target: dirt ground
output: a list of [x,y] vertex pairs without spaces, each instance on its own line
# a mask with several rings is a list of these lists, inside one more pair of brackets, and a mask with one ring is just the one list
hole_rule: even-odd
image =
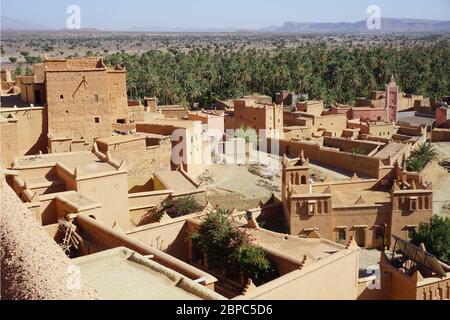
[[[217,164],[212,166],[196,179],[203,180],[207,188],[208,201],[215,206],[217,205],[227,209],[233,209],[244,210],[257,207],[260,202],[266,203],[273,194],[281,198],[281,166],[273,172],[276,174],[271,178],[262,177],[249,171],[250,165],[227,165]],[[349,179],[348,175],[340,173],[328,168],[324,168],[316,164],[311,164],[310,173],[311,177],[317,179],[325,179],[327,176],[334,180],[338,180]]]
[[450,217],[450,150],[450,142],[444,142],[440,143],[433,143],[433,145],[440,154],[439,160],[442,165],[446,164],[446,168],[442,167],[445,170],[439,170],[431,179],[433,186],[433,199],[434,213],[438,214],[438,215]]

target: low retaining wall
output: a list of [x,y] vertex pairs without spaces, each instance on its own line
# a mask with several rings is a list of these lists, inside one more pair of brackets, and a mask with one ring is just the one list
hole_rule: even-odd
[[431,141],[434,142],[446,142],[450,141],[450,129],[434,129],[431,134]]
[[[282,156],[284,154],[292,156],[299,156],[302,150],[304,153],[305,157],[325,165],[342,169],[347,171],[356,173],[361,176],[365,176],[375,178],[382,178],[383,172],[381,165],[382,164],[380,159],[340,152],[324,148],[317,144],[311,144],[295,141],[279,140],[279,155]],[[273,139],[268,139],[269,152],[274,152],[271,147]]]

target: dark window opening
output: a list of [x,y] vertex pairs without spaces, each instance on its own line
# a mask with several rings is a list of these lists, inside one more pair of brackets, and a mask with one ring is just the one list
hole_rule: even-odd
[[64,99],[64,95],[60,95],[60,99],[63,100]]
[[95,117],[94,120],[96,124],[100,123],[100,118],[99,117]]
[[343,229],[342,229],[338,231],[338,240],[341,241],[345,241],[346,239],[346,231]]
[[117,123],[120,124],[125,124],[126,122],[126,120],[124,119],[117,119]]
[[408,238],[412,239],[415,235],[416,233],[416,229],[412,227],[410,228],[408,228]]
[[376,239],[378,240],[382,240],[383,238],[383,232],[382,228],[377,228],[375,232]]

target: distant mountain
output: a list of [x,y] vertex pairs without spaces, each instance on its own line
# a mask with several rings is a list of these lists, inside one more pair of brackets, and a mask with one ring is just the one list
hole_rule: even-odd
[[125,31],[138,32],[178,32],[176,33],[190,32],[195,33],[193,32],[201,33],[205,32],[206,33],[212,33],[216,32],[219,33],[236,32],[240,31],[240,29],[234,28],[187,28],[171,27],[149,26],[134,26]]
[[[273,26],[257,29],[229,28],[191,28],[171,27],[149,26],[137,26],[115,30],[111,28],[102,31],[135,32],[172,32],[181,33],[185,32],[198,33],[227,33],[231,32],[274,33],[405,33],[428,32],[450,32],[450,21],[415,19],[391,18],[381,18],[381,30],[369,30],[365,20],[352,23],[348,22],[326,23],[328,22],[286,22],[281,26]],[[1,16],[1,30],[53,31],[72,31],[70,30],[52,28],[39,23],[10,18]],[[94,28],[79,29],[79,32],[94,32],[101,31]]]
[[12,19],[7,17],[1,16],[1,29],[4,30],[25,30],[30,31],[51,30],[53,29],[41,24],[33,22],[15,19]]
[[261,31],[283,33],[322,33],[326,32],[351,33],[375,33],[402,33],[425,32],[450,32],[450,21],[429,20],[421,19],[381,18],[381,30],[369,30],[367,27],[367,23],[365,20],[352,23],[347,22],[329,23],[315,23],[293,22],[285,22],[281,27],[272,27],[265,29],[261,29]]

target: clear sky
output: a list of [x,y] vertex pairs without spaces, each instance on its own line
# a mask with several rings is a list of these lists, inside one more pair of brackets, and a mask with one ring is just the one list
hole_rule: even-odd
[[227,28],[258,28],[273,25],[280,25],[286,21],[319,22],[356,21],[366,19],[366,10],[369,5],[378,5],[381,9],[382,16],[387,17],[450,20],[450,0],[36,0],[1,0],[1,15],[13,19],[30,21],[54,28],[64,28],[67,17],[66,8],[73,3],[81,8],[81,22],[83,28],[93,28],[121,30],[136,26],[151,26],[189,28],[202,28],[206,27]]

